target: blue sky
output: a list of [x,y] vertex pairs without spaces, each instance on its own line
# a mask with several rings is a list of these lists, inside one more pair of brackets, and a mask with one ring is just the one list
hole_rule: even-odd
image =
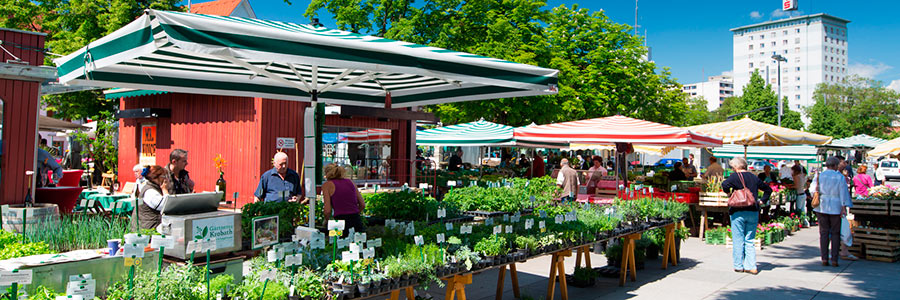
[[[648,44],[652,50],[652,58],[660,66],[670,67],[674,77],[683,84],[703,81],[707,76],[716,75],[732,69],[732,37],[729,29],[745,25],[787,17],[780,10],[781,0],[701,1],[639,0],[639,35],[646,33]],[[900,1],[799,0],[799,14],[826,13],[852,21],[848,24],[849,42],[849,71],[879,80],[900,92],[900,61],[896,54],[900,48],[900,19],[896,15],[900,8]],[[292,0],[290,6],[279,0],[249,0],[259,18],[302,23],[307,23],[308,19],[302,16],[310,0]],[[548,7],[577,4],[581,7],[593,10],[603,10],[614,22],[634,24],[635,2],[630,0],[598,1],[548,0]],[[334,22],[324,10],[320,15],[320,21],[328,27],[334,27]]]

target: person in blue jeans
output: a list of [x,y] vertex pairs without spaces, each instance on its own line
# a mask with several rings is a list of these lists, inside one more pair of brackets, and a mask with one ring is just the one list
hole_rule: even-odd
[[[754,243],[759,216],[760,202],[767,202],[772,192],[770,187],[756,176],[747,171],[747,163],[745,159],[739,157],[730,160],[729,164],[734,172],[722,184],[723,191],[727,193],[737,190],[741,190],[746,186],[754,196],[754,205],[743,207],[729,207],[733,248],[733,266],[735,272],[744,272],[756,275],[758,272],[756,264],[756,256]],[[759,190],[764,192],[763,199],[758,199]]]

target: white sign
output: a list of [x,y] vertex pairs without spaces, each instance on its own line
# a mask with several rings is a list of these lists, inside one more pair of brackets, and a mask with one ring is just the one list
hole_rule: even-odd
[[446,209],[442,208],[441,208],[437,210],[437,218],[446,218]]
[[783,0],[783,5],[782,7],[783,11],[787,11],[796,10],[798,9],[798,1],[796,0]]
[[513,226],[509,225],[508,224],[505,228],[505,232],[506,234],[510,234],[513,233]]
[[363,249],[363,258],[366,259],[373,259],[375,255],[375,249],[371,247],[369,248]]
[[534,224],[534,220],[532,219],[526,219],[525,222],[525,229],[528,230],[532,228]]
[[453,223],[446,223],[445,225],[445,229],[448,231],[452,231],[454,227],[453,228]]
[[285,258],[285,266],[289,267],[292,266],[298,265],[302,265],[302,254],[294,254],[292,255],[287,255]]
[[[199,240],[203,240],[210,239],[215,241],[215,248],[210,249],[211,251],[233,247],[234,243],[234,233],[235,231],[234,216],[223,216],[211,218],[193,220],[193,235],[192,239]],[[201,250],[205,251],[206,249]]]
[[443,233],[438,233],[436,236],[436,240],[438,244],[444,243],[445,241],[445,237]]
[[346,263],[349,263],[353,261],[358,261],[359,259],[360,253],[353,252],[347,251],[343,251],[342,254],[342,261]]
[[545,221],[539,221],[539,228],[542,229],[546,228],[545,223]]
[[85,274],[77,275],[70,275],[69,277],[69,281],[81,281],[85,280],[92,279],[92,275],[89,273]]
[[484,225],[489,226],[493,225],[494,221],[493,222],[493,218],[487,218],[486,220],[485,218]]
[[175,244],[175,241],[174,236],[164,237],[160,235],[155,235],[151,237],[151,244],[150,244],[152,248],[158,249],[162,247],[169,248],[174,248]]
[[361,247],[360,246],[359,244],[355,243],[350,243],[349,246],[349,251],[355,253],[360,252]]
[[32,283],[32,277],[33,275],[32,270],[16,270],[10,271],[0,270],[0,285],[5,286],[11,285],[13,283],[18,283],[19,285],[30,284]]
[[295,140],[294,138],[286,137],[277,137],[276,140],[276,148],[279,149],[295,149]]
[[268,250],[267,253],[267,261],[270,262],[276,262],[278,259],[276,250],[272,249],[274,250]]
[[329,231],[335,230],[342,231],[344,230],[345,226],[345,221],[343,220],[329,220],[328,223],[327,227]]
[[420,235],[414,237],[415,244],[420,246],[424,245],[424,238]]
[[276,271],[273,269],[268,269],[259,272],[259,279],[262,280],[274,280],[276,275]]
[[457,182],[452,180],[448,181],[447,182],[447,186],[449,187],[458,185],[457,184]]
[[321,239],[316,239],[318,240],[311,240],[310,243],[310,248],[313,249],[324,249],[326,244],[325,245],[325,241]]
[[94,299],[95,295],[96,288],[96,284],[95,280],[91,279],[90,280],[76,281],[72,281],[68,282],[66,290],[66,296],[80,297],[88,299]]
[[[55,299],[58,300],[82,300],[86,299],[82,296],[78,295],[69,295],[65,296],[56,296]],[[93,299],[92,297],[91,299]]]
[[371,249],[371,247],[381,247],[382,245],[382,240],[381,238],[377,238],[377,239],[372,240],[368,242],[368,245]]
[[343,248],[348,248],[350,243],[350,239],[339,239],[337,242],[337,247],[342,249]]
[[198,241],[189,241],[186,246],[186,253],[202,252],[202,242]]
[[412,236],[410,235],[415,235],[415,230],[414,223],[412,222],[410,222],[406,228],[405,233],[405,235]]
[[461,225],[460,228],[460,234],[471,234],[472,232],[472,226],[470,225]]
[[509,215],[503,215],[502,218],[503,222],[508,222],[509,220]]
[[557,215],[555,218],[555,223],[558,224],[562,224],[564,221],[565,220],[563,215]]
[[358,233],[354,235],[354,242],[359,243],[364,243],[367,239],[367,234],[365,233]]
[[123,247],[124,257],[141,258],[145,257],[144,256],[144,247],[138,244],[125,244]]
[[493,231],[492,233],[496,235],[502,233],[502,225],[498,225],[493,227]]
[[540,210],[539,213],[540,218],[547,218],[548,216],[547,217],[547,212],[543,210]]

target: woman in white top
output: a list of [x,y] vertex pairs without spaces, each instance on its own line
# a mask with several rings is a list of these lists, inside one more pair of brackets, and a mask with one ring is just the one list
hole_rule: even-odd
[[593,164],[591,168],[589,168],[588,173],[587,189],[589,194],[594,194],[596,190],[596,187],[603,176],[607,176],[608,171],[602,164],[602,158],[596,155],[592,157],[592,162]]
[[139,197],[142,201],[138,208],[138,216],[141,229],[152,229],[161,223],[161,210],[164,206],[169,194],[168,192],[166,170],[162,166],[155,165],[148,168],[144,177],[147,180],[140,190]]
[[883,184],[885,180],[885,176],[882,168],[880,168],[880,162],[876,162],[874,165],[875,169],[875,186],[879,186]]
[[[803,214],[807,213],[806,198],[807,176],[804,174],[801,165],[796,164],[791,167],[793,184],[796,195],[795,210],[796,210]],[[808,223],[804,220],[804,225],[808,227]]]

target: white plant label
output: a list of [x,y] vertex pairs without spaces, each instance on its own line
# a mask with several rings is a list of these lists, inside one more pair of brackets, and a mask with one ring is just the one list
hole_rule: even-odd
[[373,259],[375,255],[375,249],[370,247],[370,248],[363,249],[363,253],[362,251],[363,257],[365,259]]
[[460,228],[460,233],[463,234],[471,234],[472,232],[472,226],[470,225],[461,225]]
[[324,249],[326,244],[324,240],[319,239],[317,240],[312,240],[310,243],[310,247],[313,249]]
[[274,249],[272,250],[268,250],[267,253],[267,261],[270,262],[275,262],[278,260],[276,251]]
[[144,257],[144,249],[145,248],[140,245],[136,244],[126,244],[123,248],[123,252],[124,252],[123,256],[125,257],[142,258]]
[[385,227],[392,228],[394,228],[396,224],[396,221],[393,219],[389,219],[385,220]]
[[412,222],[410,222],[406,228],[405,232],[405,236],[406,235],[410,236],[415,235],[415,230],[414,223]]
[[201,242],[201,247],[202,247],[201,251],[205,252],[206,251],[213,251],[217,250],[217,245],[216,240],[210,239]]
[[563,223],[564,221],[564,216],[562,215],[557,215],[555,218],[555,223],[558,224],[558,225]]
[[502,217],[503,222],[509,222],[510,218],[509,219],[509,215],[505,215],[505,213]]
[[343,251],[341,255],[342,255],[342,261],[346,263],[350,263],[350,262],[359,260],[359,253],[355,253],[348,251]]
[[428,184],[426,183],[419,183],[419,186],[418,184],[419,189],[426,189],[428,188]]
[[66,290],[66,296],[76,296],[88,299],[94,299],[95,295],[96,287],[96,281],[92,279],[88,280],[78,281],[72,281],[68,282]]
[[186,253],[201,252],[201,242],[197,241],[189,241],[186,246]]
[[451,181],[447,181],[447,186],[449,187],[456,186],[457,184],[457,182],[452,180]]
[[367,234],[365,233],[358,233],[354,235],[354,242],[359,243],[364,243],[367,239]]
[[540,229],[544,229],[546,228],[545,221],[539,221],[539,227]]
[[442,208],[441,208],[437,210],[437,218],[446,218],[446,209]]
[[75,275],[70,275],[69,277],[69,281],[81,281],[85,280],[92,279],[92,275],[89,273],[85,274]]
[[334,230],[343,231],[345,227],[345,221],[343,220],[329,220],[328,223],[327,227],[329,231]]
[[670,188],[672,192],[675,192],[677,189],[677,185],[672,185]]
[[493,231],[492,233],[496,235],[502,233],[502,225],[498,225],[493,227]]
[[532,219],[526,219],[525,222],[525,229],[528,230],[532,228],[534,224],[534,220]]
[[341,249],[349,247],[350,241],[349,239],[339,239],[337,242],[337,247]]
[[487,218],[486,220],[485,218],[484,225],[489,226],[493,225],[494,223],[493,218]]
[[540,210],[539,213],[540,218],[547,218],[548,216],[547,217],[547,212],[543,210]]
[[509,225],[505,227],[506,234],[512,234],[513,232],[513,226]]
[[445,225],[445,229],[448,231],[452,231],[454,229],[453,224],[454,223],[446,223]]
[[349,251],[352,252],[357,253],[355,252],[360,252],[360,248],[359,244],[355,243],[350,243],[349,246]]
[[285,266],[290,267],[290,266],[301,265],[302,263],[302,254],[294,254],[292,255],[287,255],[285,258]]
[[266,269],[268,270],[264,270],[259,273],[259,279],[262,280],[274,280],[276,275],[276,271],[273,269]]
[[32,270],[16,270],[10,271],[0,270],[0,285],[7,286],[16,283],[20,285],[31,284],[33,275]]
[[420,246],[424,245],[424,240],[422,236],[420,235],[414,237],[415,244]]
[[380,238],[379,238],[369,241],[369,247],[381,247],[382,245],[382,239]]
[[[86,299],[82,296],[78,295],[68,295],[64,296],[56,296],[55,299],[58,300],[82,300]],[[91,299],[93,299],[92,297]]]
[[151,238],[151,247],[157,249],[158,249],[162,247],[173,249],[175,245],[175,240],[174,236],[162,237],[164,236],[158,235],[153,235]]
[[436,236],[436,240],[438,244],[440,244],[445,242],[445,235],[442,233],[438,233]]

